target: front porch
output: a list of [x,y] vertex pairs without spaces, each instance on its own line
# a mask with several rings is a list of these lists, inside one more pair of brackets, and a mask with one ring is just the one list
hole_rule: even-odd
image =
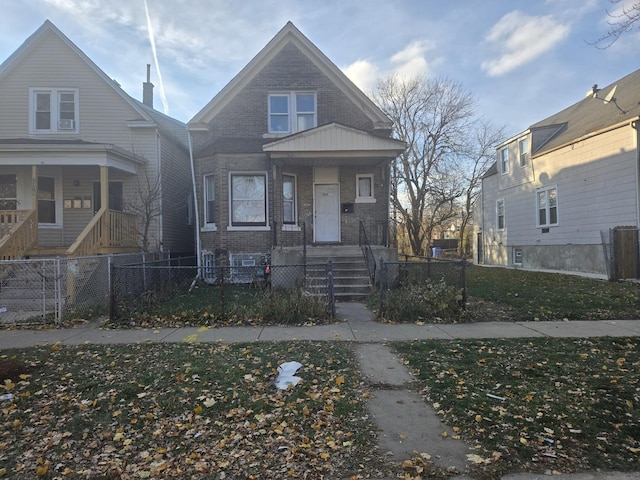
[[82,142],[65,143],[59,142],[35,142],[24,139],[20,141],[0,140],[0,164],[4,167],[0,179],[0,260],[15,260],[37,256],[65,256],[74,257],[113,253],[125,253],[138,251],[138,217],[123,210],[125,187],[133,183],[142,159],[112,146]]

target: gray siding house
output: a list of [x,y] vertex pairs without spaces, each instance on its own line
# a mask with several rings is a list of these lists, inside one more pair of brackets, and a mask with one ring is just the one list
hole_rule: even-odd
[[0,259],[7,260],[34,256],[81,256],[108,253],[167,250],[174,252],[194,252],[194,227],[189,216],[192,191],[186,125],[152,109],[152,87],[147,69],[146,105],[129,96],[58,29],[48,20],[0,66]]
[[391,122],[376,105],[353,84],[323,53],[290,22],[187,124],[193,143],[199,213],[199,230],[202,260],[207,265],[257,265],[270,255],[273,262],[301,263],[303,246],[337,255],[340,249],[357,247],[364,233],[380,254],[389,255],[389,164],[405,147],[404,143],[391,138]]
[[568,272],[584,272],[612,278],[637,278],[640,273],[638,269],[638,227],[640,220],[639,134],[640,106],[640,69],[601,89],[595,86],[584,99],[536,124],[498,146],[496,162],[483,178],[476,237],[476,259],[479,263]]

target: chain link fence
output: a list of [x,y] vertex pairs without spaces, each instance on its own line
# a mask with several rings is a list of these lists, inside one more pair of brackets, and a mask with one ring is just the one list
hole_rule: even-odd
[[36,259],[8,261],[0,261],[0,325],[21,325],[55,323],[59,324],[65,319],[75,319],[91,317],[108,312],[112,279],[110,275],[110,265],[144,262],[157,259],[159,256],[168,257],[167,251],[158,253],[141,253],[70,258]]
[[201,325],[230,323],[235,321],[252,322],[264,321],[270,323],[295,324],[330,318],[335,315],[335,302],[333,293],[331,264],[310,265],[209,266],[199,267],[185,264],[185,259],[169,259],[150,263],[130,265],[112,265],[112,282],[110,312],[110,320],[113,325],[130,326],[145,324]]
[[400,262],[381,262],[377,281],[379,290],[379,316],[384,318],[389,302],[389,296],[401,290],[411,287],[418,290],[418,298],[426,300],[425,292],[420,290],[421,286],[426,286],[426,290],[443,291],[431,286],[440,285],[451,287],[457,291],[456,298],[459,298],[458,306],[464,311],[466,303],[466,268],[468,263],[464,257],[459,260],[448,260],[430,257],[412,257],[405,255],[408,261]]

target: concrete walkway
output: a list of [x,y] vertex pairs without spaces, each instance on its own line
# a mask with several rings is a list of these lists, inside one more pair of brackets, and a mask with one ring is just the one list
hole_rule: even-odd
[[[557,337],[640,336],[640,320],[599,321],[525,322],[487,322],[449,325],[381,324],[373,321],[373,315],[361,303],[339,303],[337,307],[337,324],[308,327],[227,327],[217,328],[197,327],[119,330],[103,329],[98,321],[68,329],[32,330],[28,329],[0,331],[0,350],[41,345],[120,344],[170,342],[230,343],[264,341],[300,340],[352,342],[355,355],[361,370],[369,385],[372,396],[368,401],[369,410],[377,426],[380,450],[399,463],[412,457],[415,452],[429,454],[434,462],[443,467],[452,467],[462,474],[467,468],[467,454],[471,452],[465,443],[442,435],[448,428],[424,399],[410,388],[413,378],[411,374],[387,344],[391,342],[424,339],[459,339]],[[613,473],[589,473],[569,475],[553,475],[554,479],[569,480],[589,480],[640,479],[640,472],[627,474]],[[508,474],[502,480],[534,480],[546,478],[543,474]],[[468,478],[461,475],[454,478],[460,480]]]

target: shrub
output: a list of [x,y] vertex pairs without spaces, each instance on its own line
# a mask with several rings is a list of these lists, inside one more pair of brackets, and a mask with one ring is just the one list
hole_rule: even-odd
[[309,294],[304,292],[299,288],[291,290],[277,289],[274,288],[262,297],[255,306],[255,310],[257,314],[265,323],[274,324],[303,324],[308,322],[312,322],[316,323],[320,320],[327,320],[330,316],[326,307],[326,303]]
[[419,321],[434,323],[453,322],[459,321],[463,315],[462,300],[462,293],[460,289],[450,286],[443,280],[436,282],[428,279],[418,283],[413,283],[385,292],[382,316],[389,321],[405,323]]

